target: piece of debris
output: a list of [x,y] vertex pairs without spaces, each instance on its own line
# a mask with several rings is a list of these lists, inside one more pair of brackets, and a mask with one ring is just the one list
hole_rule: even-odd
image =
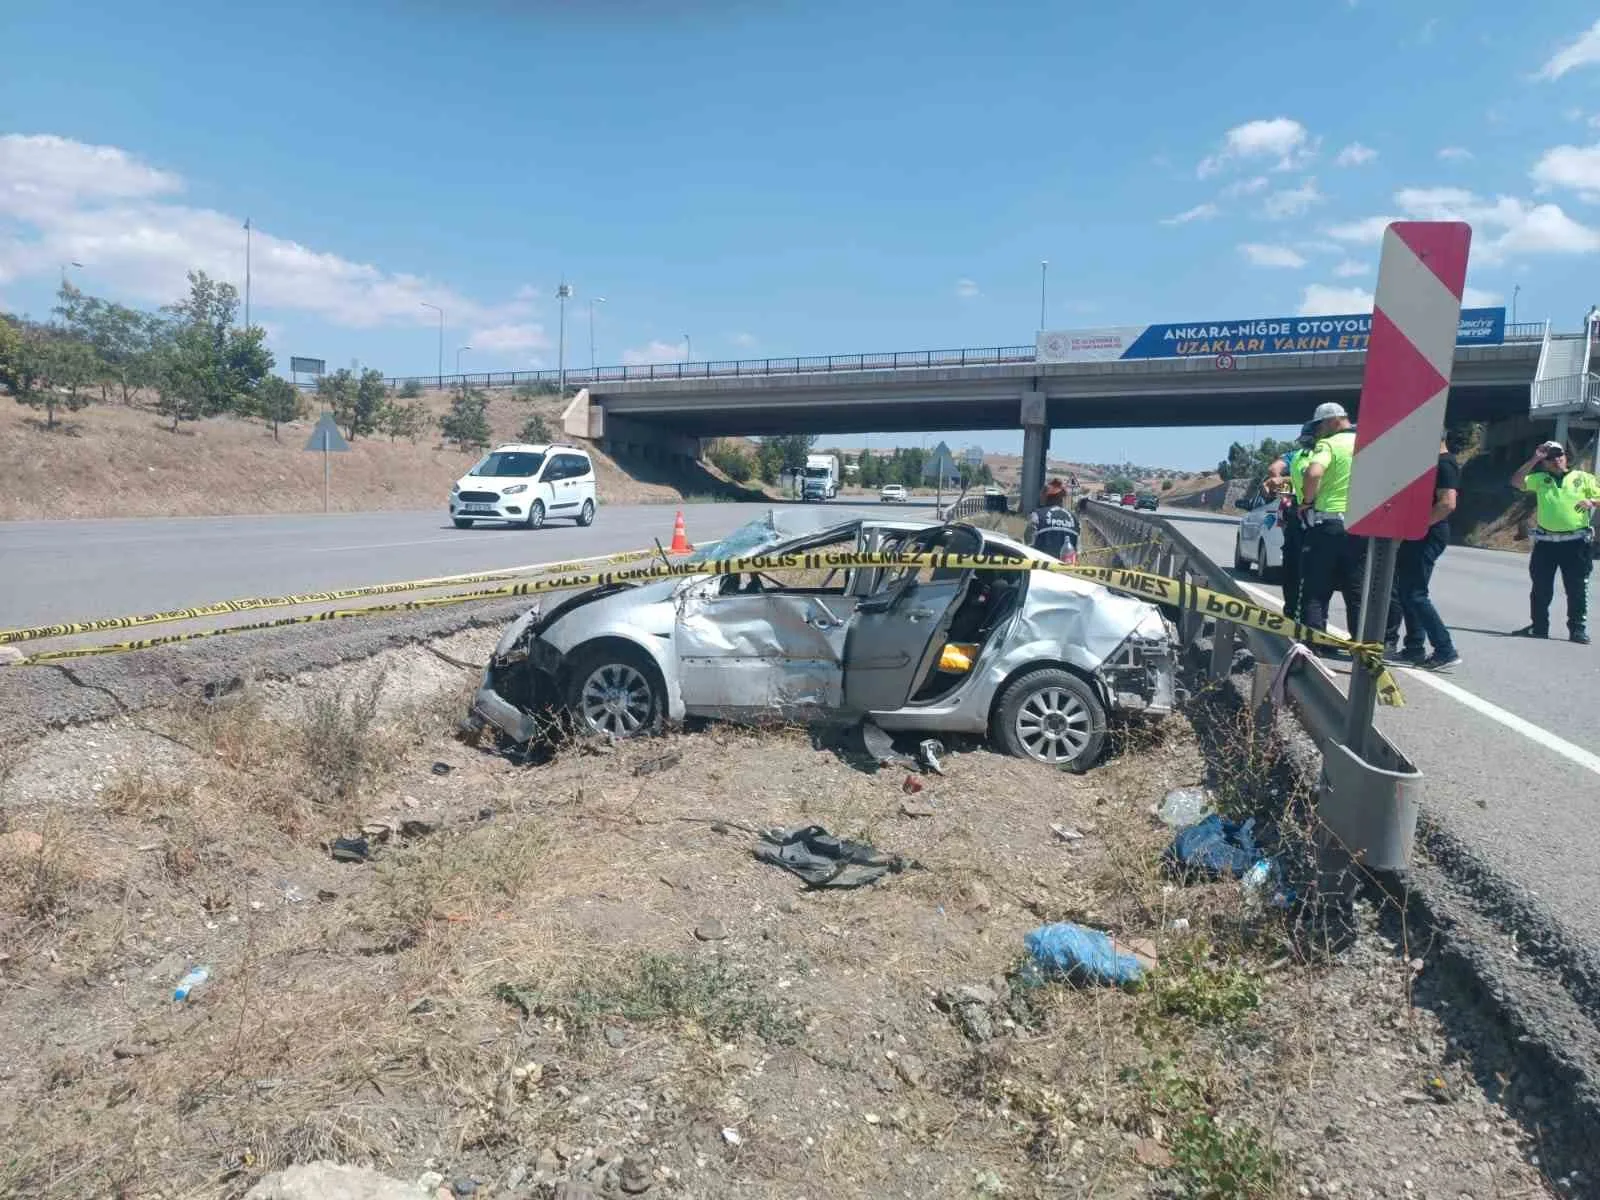
[[787,829],[765,830],[754,853],[758,860],[783,868],[798,876],[812,887],[852,888],[875,882],[889,872],[899,873],[911,865],[899,856],[883,854],[869,844],[836,838],[820,826],[813,825]]
[[477,814],[478,821],[487,821],[492,820],[495,814],[494,808],[489,806],[485,806],[480,808]]
[[408,818],[402,821],[399,827],[400,835],[404,838],[419,838],[431,835],[437,828],[436,824],[430,821],[412,818]]
[[913,775],[907,774],[902,783],[902,791],[909,795],[913,795],[922,792],[925,786],[920,779]]
[[190,969],[177,983],[174,990],[173,996],[174,1002],[183,1002],[188,1000],[193,991],[207,982],[211,976],[211,969],[204,965],[199,965]]
[[991,989],[978,985],[940,992],[935,999],[936,1005],[954,1018],[969,1041],[982,1042],[991,1040],[995,1034],[993,1018],[989,1008],[998,1000],[998,995]]
[[729,935],[727,930],[721,921],[715,918],[705,918],[696,925],[693,931],[694,936],[697,940],[709,942],[725,940]]
[[724,1127],[721,1132],[723,1140],[729,1145],[738,1146],[742,1145],[743,1140],[741,1135],[737,1129],[732,1127]]
[[371,855],[370,845],[366,837],[349,838],[341,837],[333,840],[330,845],[330,854],[335,861],[356,863],[368,861]]
[[451,1184],[451,1189],[457,1197],[472,1195],[478,1190],[478,1183],[469,1177],[463,1176],[454,1179]]
[[1204,787],[1190,786],[1173,789],[1167,793],[1157,810],[1157,817],[1170,827],[1181,829],[1199,823],[1211,810],[1211,797]]
[[1058,840],[1069,843],[1083,840],[1085,835],[1075,829],[1058,824],[1051,824],[1050,829]]
[[1256,837],[1254,818],[1238,823],[1212,813],[1193,825],[1178,830],[1166,855],[1172,864],[1218,877],[1239,877],[1249,871],[1262,857],[1262,849]]
[[892,736],[868,718],[861,723],[860,730],[863,742],[867,755],[881,767],[896,765],[903,766],[911,766],[915,764],[911,758],[895,749]]
[[449,764],[442,761],[435,761],[430,768],[432,774],[436,776],[445,776],[450,774],[454,768]]
[[633,777],[641,777],[650,775],[677,765],[682,761],[682,753],[674,751],[644,761],[635,766],[632,772]]
[[359,1197],[363,1200],[417,1200],[434,1192],[421,1189],[419,1185],[383,1175],[369,1168],[320,1161],[307,1164],[298,1164],[265,1176],[245,1194],[245,1200],[327,1200],[331,1197]]
[[1135,954],[1122,951],[1106,933],[1072,923],[1062,922],[1043,926],[1027,934],[1024,941],[1031,958],[1030,967],[1046,979],[1061,979],[1080,984],[1130,984],[1143,979],[1146,967]]
[[900,813],[906,817],[915,818],[927,818],[935,816],[937,811],[932,805],[905,799],[900,806]]
[[327,903],[335,901],[339,898],[339,893],[330,889],[319,888],[317,892],[317,899],[321,902]]
[[374,821],[365,823],[361,827],[361,833],[375,842],[380,844],[389,840],[395,832],[395,827],[387,822]]
[[938,775],[945,775],[940,759],[946,754],[946,749],[943,743],[936,739],[929,738],[920,742],[918,748],[918,760],[920,765]]

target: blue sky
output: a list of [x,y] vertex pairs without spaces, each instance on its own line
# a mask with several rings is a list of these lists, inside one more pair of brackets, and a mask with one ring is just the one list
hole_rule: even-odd
[[[1284,3],[1106,5],[703,1],[694,3],[341,0],[262,7],[154,1],[14,6],[0,21],[11,69],[0,82],[0,307],[44,315],[64,261],[84,289],[145,305],[175,297],[191,264],[242,283],[244,217],[256,228],[252,311],[284,364],[292,352],[404,374],[435,369],[435,302],[446,308],[446,365],[495,370],[556,363],[556,282],[569,278],[568,363],[589,362],[588,298],[605,295],[594,325],[600,362],[674,360],[690,335],[695,359],[1032,343],[1038,323],[1040,259],[1049,259],[1049,326],[1063,328],[1364,310],[1370,303],[1382,217],[1468,218],[1476,230],[1468,302],[1509,303],[1516,287],[1518,316],[1575,327],[1600,288],[1600,24],[1591,5],[1372,0]],[[1056,433],[1052,451],[1091,461],[1121,457],[1188,468],[1213,464],[1238,430]],[[1020,439],[986,432],[976,439],[1005,450]]]

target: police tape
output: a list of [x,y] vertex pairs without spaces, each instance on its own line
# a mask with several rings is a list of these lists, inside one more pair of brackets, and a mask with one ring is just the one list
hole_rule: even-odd
[[656,555],[655,549],[643,549],[474,574],[462,574],[302,594],[236,599],[141,615],[110,618],[0,631],[0,646],[27,641],[53,639],[61,637],[282,607],[293,607],[443,587],[506,581],[525,577],[575,571],[587,565],[628,562]]
[[1354,642],[1302,624],[1275,610],[1181,580],[1111,566],[1074,566],[1050,560],[1021,560],[1010,557],[944,553],[912,554],[849,551],[750,556],[691,563],[667,563],[604,571],[581,571],[465,593],[278,618],[274,620],[113,644],[43,652],[12,663],[21,666],[148,649],[239,633],[254,632],[389,613],[416,611],[462,603],[529,596],[550,592],[631,584],[673,578],[830,569],[987,570],[1012,573],[1023,571],[1066,574],[1156,603],[1318,646],[1345,651],[1376,677],[1379,703],[1398,707],[1404,701],[1394,680],[1383,664],[1381,644]]

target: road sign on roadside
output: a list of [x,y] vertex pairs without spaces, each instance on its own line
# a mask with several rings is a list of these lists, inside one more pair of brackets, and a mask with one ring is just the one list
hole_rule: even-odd
[[1434,480],[1452,370],[1471,235],[1470,227],[1464,222],[1395,222],[1385,232],[1362,389],[1347,516],[1350,533],[1377,538],[1419,539],[1426,533],[1434,497]]
[[291,372],[297,374],[308,374],[318,376],[324,375],[325,369],[325,360],[317,358],[291,356]]
[[304,448],[305,451],[346,452],[350,451],[350,446],[338,428],[331,413],[325,411],[320,417],[318,422]]
[[1229,353],[1222,353],[1217,356],[1215,365],[1218,370],[1233,370],[1236,366],[1236,361],[1233,355]]

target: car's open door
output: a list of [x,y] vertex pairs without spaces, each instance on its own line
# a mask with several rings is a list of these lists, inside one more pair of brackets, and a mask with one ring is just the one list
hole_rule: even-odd
[[[903,707],[936,665],[955,614],[972,581],[973,571],[926,566],[884,570],[874,591],[860,602],[850,623],[844,649],[843,706],[851,714],[890,711]],[[909,536],[898,549],[906,554],[941,553],[975,554],[981,551],[981,536],[964,526],[946,526]]]

